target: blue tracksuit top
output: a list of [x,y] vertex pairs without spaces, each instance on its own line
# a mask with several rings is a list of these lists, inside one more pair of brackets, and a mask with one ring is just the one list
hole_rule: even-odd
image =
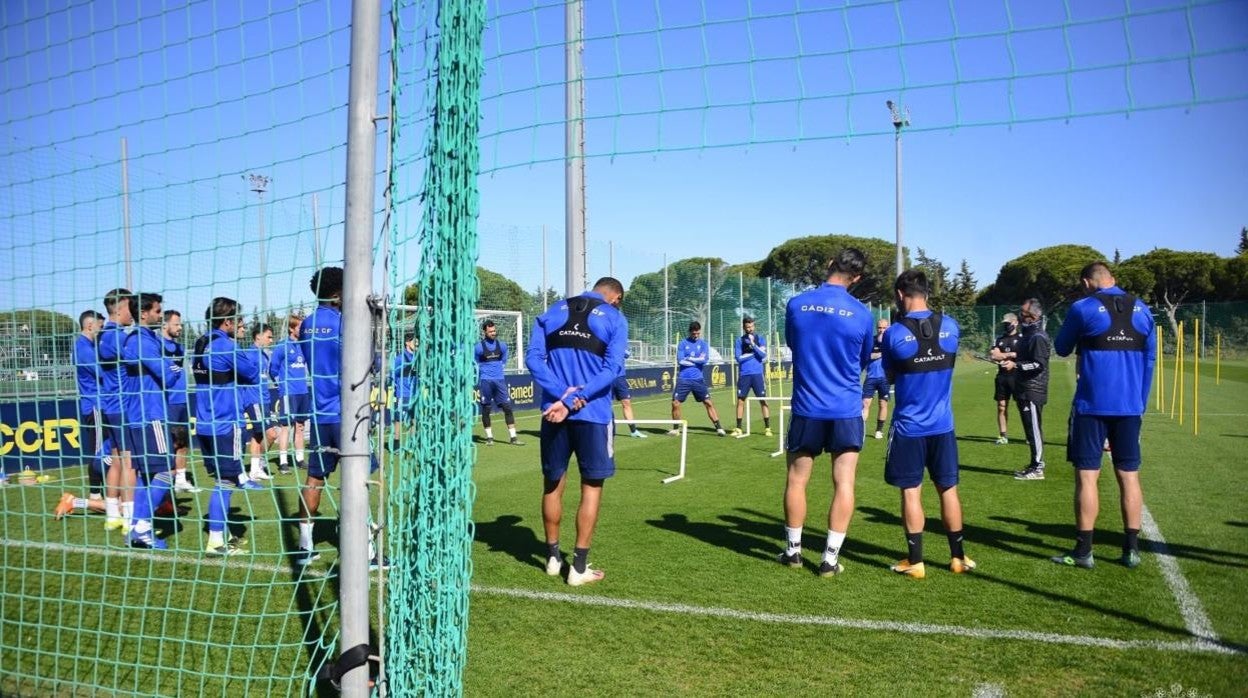
[[[899,364],[915,357],[919,349],[919,341],[904,323],[896,322],[886,330],[883,339],[883,368],[895,385],[892,424],[897,434],[913,437],[940,435],[954,430],[954,422],[951,403],[953,368],[915,373],[907,373],[895,370]],[[941,350],[956,355],[961,329],[952,317],[943,315],[938,339]],[[932,311],[926,310],[906,314],[907,318],[921,319],[931,317]]]
[[786,337],[793,354],[794,369],[793,376],[792,410],[794,415],[815,419],[844,419],[861,417],[862,405],[860,378],[869,361],[873,342],[873,318],[868,308],[855,298],[843,286],[825,283],[789,300],[786,309]]
[[395,398],[399,400],[408,400],[415,394],[418,384],[416,357],[415,352],[405,350],[394,358],[392,363],[391,382],[394,387]]
[[681,340],[677,348],[678,380],[695,381],[704,381],[703,368],[709,359],[709,346],[704,339],[693,340],[686,338]]
[[231,433],[240,421],[235,381],[238,372],[234,361],[239,354],[235,340],[221,329],[215,329],[196,343],[197,351],[202,348],[202,353],[191,352],[191,369],[195,375],[196,405],[196,430],[197,434],[222,435]]
[[763,374],[763,365],[767,357],[765,336],[755,333],[752,336],[752,347],[745,334],[738,337],[735,343],[735,358],[739,366],[739,375],[743,376]]
[[122,356],[127,386],[134,385],[134,391],[123,394],[122,402],[127,426],[137,426],[166,419],[168,412],[165,392],[166,386],[177,385],[182,379],[182,368],[164,355],[163,342],[156,332],[147,327],[139,327],[127,337],[123,347]]
[[187,376],[185,362],[185,350],[182,344],[171,339],[160,336],[165,357],[178,365],[182,370],[176,383],[165,387],[168,404],[173,405],[181,405],[186,404],[188,399],[187,390]]
[[504,368],[509,358],[509,350],[505,342],[496,338],[493,342],[483,338],[475,345],[474,354],[479,370],[479,380],[504,380]]
[[[541,403],[543,410],[561,398],[568,387],[579,386],[580,390],[563,401],[571,407],[572,400],[578,398],[586,401],[586,406],[568,416],[570,420],[609,425],[613,420],[611,386],[618,376],[623,375],[624,359],[628,346],[628,322],[615,307],[605,303],[599,293],[587,292],[581,296],[556,302],[535,321],[525,358],[527,367],[542,390]],[[570,316],[575,314],[569,304],[579,298],[600,303],[588,310],[587,329],[577,322],[570,323]],[[550,337],[562,342],[560,332],[573,338],[569,342],[584,341],[586,345],[595,345],[601,354],[591,349],[551,345]]]
[[[1077,381],[1072,410],[1078,415],[1127,416],[1143,415],[1147,407],[1156,363],[1156,332],[1151,310],[1137,298],[1131,313],[1131,324],[1144,338],[1143,351],[1102,350],[1080,346],[1081,341],[1106,333],[1111,325],[1110,314],[1100,299],[1090,295],[1075,302],[1066,316],[1053,346],[1058,356],[1067,356],[1078,348]],[[1112,296],[1126,294],[1120,287],[1114,286],[1097,292]]]
[[878,380],[886,378],[882,362],[882,334],[876,336],[873,340],[872,357],[866,369],[866,378],[869,380]]
[[122,379],[121,354],[126,332],[125,328],[108,319],[96,336],[96,356],[100,379],[99,402],[102,415],[121,415],[123,411],[121,403]]
[[100,373],[96,355],[96,347],[95,342],[80,333],[74,342],[73,351],[77,387],[79,396],[79,409],[81,414],[88,414],[99,407],[100,379]]
[[314,413],[313,418],[315,423],[332,424],[341,422],[340,378],[341,370],[341,311],[329,305],[319,305],[302,323],[300,329],[301,348],[308,365],[311,376]]
[[308,375],[307,365],[299,343],[291,340],[285,340],[274,347],[270,364],[270,370],[277,382],[280,396],[308,394],[307,374]]

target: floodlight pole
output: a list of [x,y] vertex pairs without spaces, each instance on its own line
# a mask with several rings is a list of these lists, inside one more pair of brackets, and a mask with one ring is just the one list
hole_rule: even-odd
[[586,247],[584,125],[583,117],[584,99],[583,67],[582,63],[584,22],[583,0],[568,0],[565,6],[565,140],[566,292],[566,297],[571,298],[584,292],[587,286],[586,269]]
[[901,106],[896,104],[891,100],[887,100],[886,104],[889,110],[895,130],[895,214],[896,236],[896,272],[899,276],[904,270],[903,256],[902,167],[902,133],[903,127],[909,127],[909,113],[907,108],[903,113]]

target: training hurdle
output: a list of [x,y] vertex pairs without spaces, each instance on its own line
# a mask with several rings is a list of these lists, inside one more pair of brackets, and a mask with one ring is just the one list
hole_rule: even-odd
[[784,415],[785,411],[791,411],[791,405],[785,404],[781,404],[778,417],[779,417],[777,434],[778,440],[778,450],[769,454],[772,458],[785,454],[785,438]]
[[[751,409],[753,402],[774,401],[786,402],[791,400],[791,396],[760,397],[754,396],[746,397],[745,412],[745,429],[743,433],[735,438],[745,438],[752,434],[751,428],[752,422],[752,411]],[[780,411],[784,409],[783,403]],[[783,423],[781,421],[781,429]]]
[[635,419],[629,420],[621,419],[615,420],[615,424],[648,425],[657,425],[678,426],[680,430],[680,437],[681,441],[680,452],[679,469],[677,474],[662,480],[663,485],[685,478],[686,472],[686,467],[688,424],[687,420],[657,419]]

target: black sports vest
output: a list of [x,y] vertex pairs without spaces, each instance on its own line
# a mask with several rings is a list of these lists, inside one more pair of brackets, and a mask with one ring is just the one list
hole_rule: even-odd
[[755,354],[753,345],[747,340],[748,335],[743,334],[741,338],[742,353],[743,357],[751,357]]
[[234,382],[235,378],[233,371],[210,371],[206,362],[207,356],[205,355],[212,338],[212,333],[198,337],[194,345],[192,361],[192,371],[196,384],[220,386],[228,385]]
[[487,345],[486,340],[480,342],[482,349],[481,363],[496,361],[501,361],[502,357],[502,344],[496,340],[494,342],[494,348],[490,349]]
[[1110,326],[1106,331],[1098,335],[1081,338],[1079,344],[1080,351],[1093,350],[1142,351],[1145,346],[1146,337],[1135,328],[1133,322],[1136,297],[1130,294],[1110,294],[1098,293],[1093,296],[1105,307],[1110,319]]
[[918,350],[914,356],[892,365],[897,373],[918,373],[952,369],[956,359],[956,352],[946,352],[940,345],[939,338],[943,317],[938,313],[933,313],[930,317],[921,319],[904,317],[899,321],[912,332],[918,342]]
[[[995,342],[994,347],[1005,353],[1016,353],[1021,338],[1021,334],[1017,333],[1001,335]],[[1005,366],[999,366],[998,374],[1006,372]]]
[[589,324],[589,317],[593,309],[605,302],[601,300],[585,296],[579,296],[567,300],[568,310],[568,317],[564,325],[546,335],[546,345],[548,350],[562,348],[586,351],[600,357],[605,356],[607,346],[605,342],[593,334]]

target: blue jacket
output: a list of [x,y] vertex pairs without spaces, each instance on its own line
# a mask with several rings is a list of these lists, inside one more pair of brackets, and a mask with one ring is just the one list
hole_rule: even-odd
[[263,400],[264,384],[263,374],[265,369],[262,350],[257,346],[236,349],[237,355],[235,359],[237,400],[239,405],[240,414],[249,407],[253,405],[259,405],[263,408],[266,402]]
[[161,336],[162,346],[166,357],[178,365],[182,370],[177,381],[174,385],[166,386],[166,394],[170,405],[185,405],[188,399],[187,390],[187,378],[185,362],[185,350],[183,345],[173,340]]
[[860,378],[869,361],[873,343],[873,318],[868,308],[855,298],[842,286],[827,283],[789,299],[786,309],[786,337],[793,354],[794,370],[792,401],[793,415],[816,419],[844,419],[861,417],[862,405]]
[[100,379],[99,401],[102,414],[113,415],[121,415],[123,411],[121,402],[122,382],[122,370],[121,361],[122,345],[126,337],[126,329],[110,320],[104,323],[96,338],[96,356]]
[[279,394],[283,396],[290,395],[303,395],[308,393],[308,369],[306,361],[299,343],[290,340],[286,340],[278,344],[273,350],[270,365],[270,371],[277,381]]
[[79,397],[79,406],[80,414],[85,415],[99,408],[100,374],[96,356],[96,347],[95,342],[80,333],[74,342],[73,351],[77,386]]
[[122,355],[127,391],[121,397],[127,426],[138,426],[166,419],[168,412],[165,392],[166,386],[177,385],[182,379],[182,369],[178,364],[165,357],[162,339],[150,328],[140,326],[127,337],[123,347]]
[[[609,425],[613,419],[611,386],[617,377],[623,374],[625,356],[628,346],[628,322],[617,308],[604,302],[600,294],[588,292],[583,295],[557,302],[535,320],[525,358],[527,367],[542,390],[541,403],[543,411],[561,397],[570,386],[580,386],[579,391],[563,400],[570,410],[575,399],[585,400],[585,406],[569,415],[570,420]],[[577,308],[586,309],[587,318],[584,323],[576,321]]]
[[[1055,341],[1054,348],[1058,355],[1065,356],[1078,349],[1077,382],[1073,405],[1074,413],[1083,415],[1124,416],[1142,415],[1147,408],[1156,363],[1156,332],[1151,310],[1137,298],[1131,311],[1131,326],[1144,337],[1142,350],[1105,350],[1082,346],[1086,341],[1108,332],[1111,324],[1110,314],[1100,299],[1090,296],[1076,301],[1067,314]],[[1111,296],[1126,294],[1122,289],[1114,286],[1099,292]]]
[[200,434],[219,435],[229,434],[237,427],[240,420],[235,383],[237,374],[235,360],[239,354],[235,340],[220,329],[215,329],[199,339],[190,357],[192,372],[195,378],[196,404],[196,432]]
[[735,343],[735,358],[739,366],[739,375],[743,376],[764,374],[763,367],[767,357],[765,336],[754,333],[752,345],[746,341],[746,335],[739,336]]
[[709,359],[709,347],[705,339],[692,340],[686,337],[677,346],[678,380],[704,381],[703,368]]
[[340,378],[341,370],[341,311],[329,305],[320,305],[302,322],[300,330],[300,346],[311,372],[314,414],[313,419],[315,423],[334,424],[341,422]]
[[870,361],[866,369],[866,378],[868,381],[885,379],[885,374],[882,362],[882,332],[873,339],[873,346]]
[[479,380],[504,380],[504,370],[509,357],[509,350],[506,343],[497,338],[492,342],[483,338],[475,344],[474,355],[479,367]]
[[[895,385],[892,425],[898,435],[915,437],[945,434],[955,429],[951,403],[953,370],[952,362],[957,353],[961,329],[952,317],[945,315],[942,319],[937,341],[941,350],[951,355],[947,369],[918,372],[903,372],[901,364],[915,358],[920,349],[920,343],[910,328],[901,322],[894,323],[884,332],[882,366]],[[932,317],[932,311],[909,312],[907,318],[921,319]]]
[[394,395],[396,399],[406,401],[416,394],[419,384],[417,373],[416,356],[415,352],[405,350],[394,358],[392,363],[391,382],[394,387]]

